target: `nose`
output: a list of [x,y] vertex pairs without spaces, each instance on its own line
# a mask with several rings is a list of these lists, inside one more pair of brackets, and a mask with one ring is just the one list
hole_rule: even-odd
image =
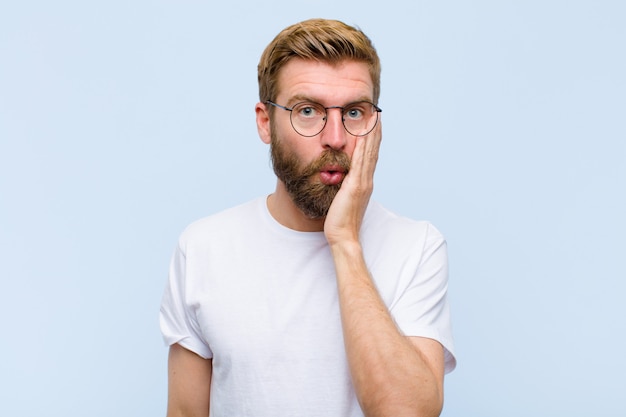
[[321,133],[321,138],[322,146],[338,150],[343,150],[347,143],[347,133],[343,125],[342,116],[343,118],[343,112],[341,108],[328,108],[326,116],[327,118],[325,126]]

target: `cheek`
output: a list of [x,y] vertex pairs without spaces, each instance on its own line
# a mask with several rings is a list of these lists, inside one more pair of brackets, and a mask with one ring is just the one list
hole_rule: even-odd
[[288,154],[296,156],[298,160],[299,160],[306,164],[311,162],[320,156],[323,150],[318,140],[314,138],[306,138],[299,135],[289,126],[289,130],[279,129],[272,131],[272,139],[273,143],[280,143],[281,148]]
[[357,138],[353,137],[350,137],[344,149],[344,152],[348,155],[351,160],[356,146],[356,144]]

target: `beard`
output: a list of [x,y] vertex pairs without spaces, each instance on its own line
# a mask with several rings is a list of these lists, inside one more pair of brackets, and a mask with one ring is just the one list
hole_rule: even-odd
[[316,176],[325,165],[339,165],[344,171],[344,175],[348,173],[350,166],[350,159],[345,153],[331,149],[325,150],[319,158],[304,167],[296,155],[288,151],[272,131],[270,149],[273,168],[276,175],[284,184],[289,195],[294,203],[304,215],[311,219],[318,219],[325,218],[332,202],[342,184],[330,185],[323,184]]

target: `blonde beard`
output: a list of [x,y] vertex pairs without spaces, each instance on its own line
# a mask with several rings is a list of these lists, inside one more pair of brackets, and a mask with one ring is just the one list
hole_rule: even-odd
[[284,184],[287,191],[295,205],[300,209],[305,216],[312,219],[320,219],[325,217],[335,196],[341,187],[341,183],[334,185],[327,185],[320,182],[317,176],[322,167],[329,165],[340,165],[347,175],[350,165],[350,159],[345,153],[329,149],[323,152],[319,158],[304,167],[296,155],[287,151],[276,135],[272,131],[270,148],[272,165],[276,175]]

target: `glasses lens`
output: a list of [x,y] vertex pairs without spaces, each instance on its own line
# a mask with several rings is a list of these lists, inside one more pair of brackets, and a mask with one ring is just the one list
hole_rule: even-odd
[[354,103],[344,108],[343,115],[343,121],[345,128],[351,135],[358,136],[364,136],[371,132],[376,125],[378,118],[378,113],[374,105],[368,102],[357,102],[359,103]]
[[319,104],[310,102],[302,102],[295,104],[291,112],[291,122],[293,127],[300,135],[309,137],[316,135],[322,131],[326,122],[326,111],[324,107]]

